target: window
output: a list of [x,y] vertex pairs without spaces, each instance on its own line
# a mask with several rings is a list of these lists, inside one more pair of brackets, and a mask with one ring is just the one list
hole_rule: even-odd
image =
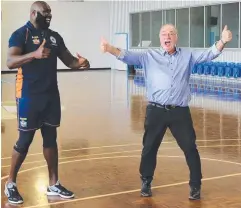
[[175,25],[175,10],[173,9],[171,10],[167,10],[163,11],[164,13],[164,19],[163,23],[166,24],[171,24]]
[[139,13],[135,13],[137,14],[132,14],[131,17],[131,42],[132,47],[137,47],[140,41],[140,17]]
[[160,29],[162,25],[162,11],[154,11],[151,13],[152,17],[152,24],[151,22],[152,29],[151,36],[152,34],[151,40],[152,44],[150,45],[153,47],[160,47],[160,39],[159,37]]
[[239,38],[239,3],[237,2],[238,3],[223,4],[222,7],[222,25],[221,32],[226,24],[228,27],[232,32],[232,41],[227,44],[226,47],[229,48],[238,48]]
[[178,36],[178,40],[179,44],[177,44],[181,47],[189,47],[189,9],[187,8],[183,8],[185,9],[180,9],[176,10],[177,14],[177,24]]
[[131,47],[160,47],[160,40],[159,35],[160,29],[163,24],[172,24],[176,26],[178,33],[178,46],[182,47],[203,48],[211,47],[216,41],[220,40],[222,31],[226,24],[232,32],[233,37],[231,42],[226,45],[227,48],[241,48],[241,2],[233,2],[235,3],[230,3],[184,8],[171,9],[156,11],[147,11],[130,15],[131,41]]
[[204,7],[195,7],[190,9],[190,47],[196,47],[203,48],[204,46]]
[[141,13],[141,42],[142,42],[140,46],[145,47],[150,46],[151,34],[150,36],[151,27],[150,16],[150,12],[144,12],[146,13]]
[[220,15],[221,7],[220,5],[215,5],[213,6],[209,6],[205,7],[205,30],[206,28],[205,35],[205,47],[209,47],[213,45],[216,41],[220,40],[220,21],[221,13]]

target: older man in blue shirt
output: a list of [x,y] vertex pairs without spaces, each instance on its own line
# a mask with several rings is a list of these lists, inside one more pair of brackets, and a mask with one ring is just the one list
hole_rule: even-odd
[[151,183],[156,165],[157,152],[168,127],[171,131],[179,146],[183,150],[190,173],[190,179],[189,184],[191,189],[189,199],[194,200],[200,199],[201,181],[202,177],[200,157],[196,145],[196,136],[188,104],[190,100],[190,93],[189,80],[192,68],[195,64],[212,60],[219,56],[226,43],[232,40],[232,34],[225,25],[222,32],[220,41],[218,41],[211,47],[203,51],[177,47],[178,35],[175,26],[168,24],[162,26],[159,36],[160,36],[161,49],[150,49],[143,52],[135,52],[119,49],[109,44],[106,40],[102,39],[101,44],[101,50],[116,56],[118,60],[130,65],[140,65],[144,70],[147,87],[147,93],[148,103],[146,111],[146,116],[144,125],[145,129],[143,140],[143,147],[140,166],[140,171],[142,182],[141,196],[148,197],[152,195],[151,188]]

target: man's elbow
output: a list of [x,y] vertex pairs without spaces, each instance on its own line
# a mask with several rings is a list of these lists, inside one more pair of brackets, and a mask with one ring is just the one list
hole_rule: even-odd
[[15,69],[16,68],[13,62],[11,61],[7,61],[7,66],[11,71],[11,69]]

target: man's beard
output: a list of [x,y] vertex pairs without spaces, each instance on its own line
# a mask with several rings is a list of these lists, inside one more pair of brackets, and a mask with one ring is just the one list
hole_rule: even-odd
[[46,19],[50,17],[46,16],[43,16],[39,11],[37,14],[36,22],[39,28],[42,29],[48,29],[50,25],[51,24],[46,21]]

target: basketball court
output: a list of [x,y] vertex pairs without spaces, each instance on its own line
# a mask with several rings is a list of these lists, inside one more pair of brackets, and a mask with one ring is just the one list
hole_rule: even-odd
[[[62,105],[62,119],[61,126],[58,130],[59,160],[59,175],[61,183],[75,193],[75,198],[71,200],[64,200],[57,197],[47,197],[45,193],[48,182],[48,172],[42,152],[42,140],[40,132],[37,132],[26,159],[20,170],[17,181],[19,191],[22,195],[25,203],[21,207],[32,208],[82,207],[95,208],[206,208],[241,208],[241,100],[213,100],[209,96],[193,94],[190,106],[197,137],[197,143],[201,158],[203,175],[202,200],[193,202],[188,200],[189,190],[188,182],[189,174],[184,156],[169,131],[166,134],[163,142],[159,150],[157,167],[153,183],[153,198],[140,198],[140,190],[139,165],[142,146],[143,122],[144,122],[146,101],[143,91],[135,86],[133,79],[129,79],[127,84],[126,71],[104,70],[102,71],[70,72],[58,73],[59,86]],[[9,172],[12,148],[18,136],[16,118],[16,111],[14,103],[14,74],[2,75],[2,80],[7,81],[2,83],[2,145],[1,166],[2,174],[1,179],[2,207],[16,207],[8,203],[3,191]]]

